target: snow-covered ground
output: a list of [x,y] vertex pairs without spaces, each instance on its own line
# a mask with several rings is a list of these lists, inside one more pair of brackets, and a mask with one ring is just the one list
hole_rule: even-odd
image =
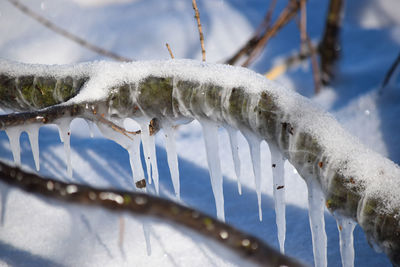
[[[24,266],[51,266],[56,265],[79,266],[128,266],[242,265],[229,254],[219,252],[214,244],[175,226],[156,221],[150,221],[149,233],[152,253],[148,257],[141,219],[124,215],[123,250],[120,246],[120,216],[99,210],[53,204],[14,190],[8,193],[3,225],[0,229],[0,264]],[[399,83],[385,89],[382,95],[378,94],[378,89],[388,68],[400,51],[400,3],[395,0],[360,0],[347,2],[342,34],[342,57],[339,63],[336,79],[331,86],[315,97],[309,63],[287,72],[277,80],[282,84],[308,97],[335,115],[342,125],[368,146],[396,162],[400,162]],[[190,0],[123,0],[117,1],[97,0],[56,0],[38,1],[22,2],[37,12],[61,26],[93,43],[137,60],[170,58],[164,43],[168,42],[177,58],[201,58],[201,52]],[[262,198],[263,222],[258,221],[257,199],[248,145],[244,137],[239,135],[243,194],[238,194],[228,135],[223,129],[219,133],[221,166],[224,177],[225,214],[227,222],[262,239],[278,248],[269,153],[266,143],[262,145]],[[95,60],[103,58],[52,32],[23,14],[7,1],[0,1],[0,57],[23,62],[58,64]],[[198,0],[206,43],[207,61],[221,62],[232,54],[249,38],[267,10],[269,4],[261,0]],[[129,189],[133,187],[127,152],[118,145],[106,139],[96,130],[94,138],[90,138],[88,126],[83,120],[75,120],[72,124],[71,148],[74,170],[73,181],[100,187],[111,187]],[[193,122],[179,127],[176,138],[181,180],[181,197],[184,204],[197,208],[211,215],[216,216],[200,123]],[[312,246],[308,218],[306,185],[288,163],[286,170],[287,226],[286,253],[309,264],[313,263]],[[51,126],[40,129],[40,148],[41,174],[71,181],[67,177],[63,146],[59,139],[57,129]],[[267,49],[251,69],[263,73],[280,59],[299,49],[299,34],[295,23],[290,23],[268,45]],[[354,234],[356,266],[391,266],[386,257],[370,248],[361,229],[356,227]],[[174,195],[168,167],[163,134],[156,137],[161,196],[173,199]],[[328,1],[309,0],[308,5],[308,32],[313,40],[318,40],[321,34]],[[339,239],[335,220],[326,211],[326,228],[328,239],[328,262],[331,267],[340,265]],[[34,163],[27,134],[21,136],[22,163],[34,169]],[[12,156],[6,133],[0,132],[0,158],[12,161]],[[287,1],[278,1],[278,7],[282,8]]]

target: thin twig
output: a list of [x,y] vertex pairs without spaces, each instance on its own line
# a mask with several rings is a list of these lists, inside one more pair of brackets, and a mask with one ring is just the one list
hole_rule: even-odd
[[47,28],[76,43],[96,53],[115,60],[118,61],[128,62],[133,60],[129,58],[119,55],[113,52],[107,50],[91,43],[74,34],[73,34],[58,26],[53,23],[21,3],[17,0],[7,0],[12,4],[18,9],[41,24]]
[[241,49],[232,57],[225,63],[230,64],[235,64],[242,56],[246,55],[248,57],[242,65],[242,66],[246,67],[250,65],[256,58],[260,54],[261,50],[265,47],[270,38],[272,37],[292,19],[296,14],[300,6],[298,0],[291,0],[285,8],[283,9],[278,18],[273,25],[266,30],[262,36],[258,37],[253,37],[247,42],[245,46]]
[[242,48],[237,51],[232,57],[225,62],[227,64],[234,65],[242,56],[249,55],[251,51],[257,43],[262,37],[270,28],[270,26],[272,15],[276,5],[277,0],[273,0],[270,4],[270,5],[262,22],[258,27],[256,31],[253,35]]
[[300,0],[300,36],[301,42],[300,51],[305,51],[305,50],[307,46],[307,20],[306,5],[306,1],[304,0]]
[[205,214],[169,200],[141,193],[108,189],[98,189],[88,186],[71,183],[66,183],[51,179],[41,177],[35,174],[26,172],[17,167],[10,166],[0,161],[0,181],[4,182],[13,187],[38,195],[47,199],[55,199],[63,202],[104,208],[112,212],[125,212],[133,214],[134,216],[143,215],[149,216],[184,226],[204,236],[214,240],[242,256],[259,264],[271,266],[303,266],[290,258],[279,253],[257,238],[247,234],[227,224],[217,220]]
[[200,39],[201,46],[202,52],[202,61],[206,62],[206,55],[204,43],[204,38],[202,30],[202,28],[200,20],[200,15],[197,6],[196,0],[192,0],[192,5],[195,12],[195,17],[197,21],[198,28]]
[[381,93],[383,89],[389,84],[391,80],[397,78],[393,76],[395,72],[395,71],[400,65],[400,52],[397,57],[389,69],[385,76],[384,80],[380,89]]
[[311,63],[313,75],[314,86],[314,90],[315,94],[319,93],[321,89],[321,77],[316,52],[313,46],[310,38],[307,33],[306,16],[306,1],[304,0],[300,0],[300,20],[297,24],[299,28],[301,39],[301,46],[300,51],[302,51],[307,48],[309,52],[310,50]]
[[314,89],[315,93],[316,94],[318,94],[320,92],[322,85],[320,70],[318,63],[317,57],[317,53],[316,49],[313,49],[313,45],[307,33],[306,38],[306,43],[308,47],[308,50],[310,50],[311,56],[311,64],[313,72]]
[[272,16],[276,6],[277,0],[272,0],[269,6],[265,16],[262,23],[259,26],[254,36],[260,36],[262,33],[263,32],[267,31],[270,27]]
[[343,4],[344,0],[331,0],[326,20],[326,24],[324,34],[319,48],[320,52],[321,65],[322,77],[322,81],[325,85],[329,83],[333,77],[335,65],[336,62],[339,57],[340,49],[340,44],[339,35],[341,23]]
[[293,0],[288,3],[287,7],[283,10],[277,20],[267,33],[265,34],[255,46],[254,50],[252,51],[251,52],[249,56],[246,60],[241,66],[246,67],[250,65],[256,58],[261,52],[263,48],[264,48],[271,37],[273,36],[284,26],[296,15],[296,13],[300,6],[298,1],[297,0]]
[[170,45],[167,43],[166,42],[166,46],[170,55],[171,59],[174,59],[174,56],[171,49]]

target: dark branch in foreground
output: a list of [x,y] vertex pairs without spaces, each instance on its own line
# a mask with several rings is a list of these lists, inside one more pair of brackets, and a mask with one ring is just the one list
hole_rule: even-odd
[[42,197],[55,199],[66,202],[100,207],[115,212],[127,212],[137,215],[144,215],[159,218],[182,225],[207,237],[215,240],[224,246],[234,251],[243,257],[265,266],[302,266],[302,265],[276,251],[255,237],[251,236],[240,231],[227,224],[216,220],[207,215],[193,209],[185,207],[177,203],[146,194],[115,190],[103,189],[97,189],[83,185],[62,182],[52,179],[46,179],[34,174],[26,172],[16,167],[12,167],[0,161],[0,181],[28,192],[36,194]]
[[58,34],[96,53],[115,60],[118,61],[124,61],[128,62],[133,60],[132,59],[122,56],[93,44],[78,36],[69,32],[66,30],[56,25],[50,21],[33,11],[29,8],[21,3],[17,0],[8,0],[9,2],[22,12],[28,16],[32,18],[47,28]]

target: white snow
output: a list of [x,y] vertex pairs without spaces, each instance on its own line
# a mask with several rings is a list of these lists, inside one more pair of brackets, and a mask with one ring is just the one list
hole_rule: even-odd
[[[63,205],[50,205],[26,194],[13,190],[4,190],[8,193],[3,230],[0,234],[0,247],[5,256],[0,259],[2,265],[8,259],[21,259],[20,266],[28,262],[41,265],[43,259],[51,262],[46,265],[94,266],[136,265],[141,266],[179,266],[190,265],[245,266],[208,243],[188,232],[176,233],[179,227],[152,222],[150,229],[152,256],[147,257],[143,226],[131,216],[127,216],[123,257],[118,248],[118,219],[107,212],[82,208],[73,214]],[[330,89],[313,98],[311,68],[290,70],[278,79],[286,86],[312,98],[312,105],[321,105],[330,112],[353,134],[372,149],[395,161],[400,162],[398,86],[397,81],[380,96],[376,93],[386,71],[398,53],[400,25],[397,0],[348,1],[342,35],[342,56],[338,66],[337,79]],[[85,5],[84,0],[78,0],[80,5],[64,0],[23,1],[29,7],[76,34],[121,54],[137,59],[168,59],[169,55],[165,48],[165,42],[169,42],[177,58],[200,58],[199,44],[190,1],[173,0],[167,1],[150,0],[114,3],[105,0]],[[280,245],[276,240],[275,215],[273,208],[273,189],[267,181],[272,177],[269,152],[261,146],[262,175],[261,184],[263,222],[258,222],[256,190],[247,140],[239,133],[237,137],[241,170],[242,198],[237,193],[237,168],[232,159],[228,133],[219,132],[220,167],[224,180],[225,209],[228,223],[252,233],[279,249]],[[70,126],[74,134],[71,139],[71,158],[74,169],[73,181],[87,183],[91,185],[132,189],[131,174],[140,181],[144,176],[140,155],[140,137],[134,138],[134,145],[129,152],[95,134],[93,139],[89,139],[88,128],[82,121],[74,120]],[[25,16],[5,1],[0,2],[0,58],[32,63],[61,64],[104,59],[53,33]],[[208,62],[221,62],[221,58],[227,58],[243,44],[263,17],[267,7],[265,1],[206,0],[198,1],[206,40]],[[201,128],[198,121],[178,128],[175,132],[181,187],[182,202],[214,215],[214,200],[207,172],[207,162]],[[285,175],[287,238],[285,254],[299,258],[310,265],[313,261],[312,243],[307,220],[307,189],[305,183],[294,171],[292,165],[286,164]],[[86,86],[97,89],[92,94],[88,91],[86,97],[100,97],[104,92],[103,82],[108,83],[115,78],[122,83],[126,74],[144,67],[136,76],[131,76],[129,80],[136,80],[146,73],[150,64],[101,63],[79,64],[74,70],[69,66],[51,66],[61,75],[88,74],[103,73]],[[65,180],[64,150],[53,127],[42,127],[39,138],[41,165],[41,174]],[[298,48],[298,29],[293,22],[269,42],[266,50],[252,69],[262,73],[269,69],[276,57],[284,58]],[[241,70],[219,70],[212,65],[177,60],[163,64],[175,65],[165,75],[187,68],[184,77],[199,80],[211,74],[215,82],[230,87],[229,81],[240,78],[207,73],[201,67],[206,66],[210,71],[251,78]],[[355,227],[355,266],[391,266],[384,255],[375,253],[369,246],[360,228]],[[162,138],[157,136],[155,140],[160,174],[160,196],[173,197],[175,184],[166,179],[171,174]],[[322,31],[327,1],[309,0],[308,5],[308,30],[312,39],[317,41]],[[329,246],[328,259],[329,265],[341,265],[339,242],[335,220],[326,214],[326,229]],[[355,162],[357,169],[364,169],[362,179],[376,179],[375,168],[393,164],[372,156],[368,151],[368,156],[362,156]],[[29,139],[22,133],[21,140],[21,163],[34,169],[39,164],[33,161]],[[0,158],[11,161],[17,145],[11,149],[6,133],[0,132]],[[290,112],[302,120],[307,116],[300,111],[302,103],[284,102]],[[26,74],[28,70],[1,60],[0,69]],[[388,184],[376,182],[376,186],[386,190],[395,184],[397,173],[392,173]],[[303,121],[311,128],[331,120],[330,116],[314,121]],[[334,153],[355,153],[344,143]],[[326,140],[330,144],[339,144],[338,133]],[[334,127],[327,127],[317,135],[329,136]],[[138,171],[130,170],[129,155],[135,162]],[[257,82],[245,86],[258,92]],[[32,66],[38,70],[50,72],[50,68]],[[6,196],[1,185],[2,206]],[[381,193],[373,188],[371,194]],[[256,82],[260,76],[253,76]]]

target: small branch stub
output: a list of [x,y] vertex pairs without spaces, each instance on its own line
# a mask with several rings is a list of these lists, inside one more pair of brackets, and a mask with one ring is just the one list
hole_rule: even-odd
[[166,46],[170,55],[171,59],[174,59],[175,58],[172,52],[170,45],[167,43],[166,42]]
[[200,37],[200,40],[202,52],[202,61],[205,62],[206,60],[206,55],[204,43],[204,38],[202,30],[202,26],[201,25],[199,12],[197,6],[196,0],[192,0],[192,5],[195,12],[195,17],[197,21],[198,29]]

